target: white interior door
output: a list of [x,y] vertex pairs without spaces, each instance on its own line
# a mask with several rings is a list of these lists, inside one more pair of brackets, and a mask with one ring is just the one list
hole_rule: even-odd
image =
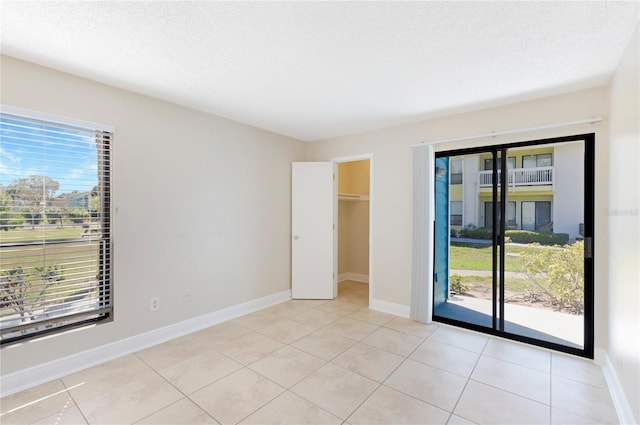
[[292,166],[292,299],[335,299],[334,227],[334,204],[335,200],[334,185],[334,162],[294,162]]

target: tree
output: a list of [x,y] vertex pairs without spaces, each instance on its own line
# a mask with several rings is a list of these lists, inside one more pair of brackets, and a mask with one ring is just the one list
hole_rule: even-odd
[[26,322],[28,317],[34,320],[38,310],[46,308],[46,296],[50,287],[65,280],[62,267],[55,265],[34,267],[32,274],[26,274],[21,266],[16,268],[6,270],[0,277],[0,309],[11,308],[19,314],[22,322]]
[[69,220],[73,223],[79,224],[84,222],[90,217],[88,209],[78,208],[65,208],[63,211]]
[[13,203],[12,199],[4,190],[0,190],[0,229],[7,231],[14,229],[21,226],[24,222],[24,218],[20,213],[13,210]]
[[48,219],[49,224],[58,223],[57,227],[62,228],[63,226],[62,213],[62,209],[58,207],[48,207],[46,211],[47,221]]
[[23,211],[27,212],[31,220],[32,230],[35,226],[35,223],[38,213],[43,213],[47,205],[47,201],[51,199],[60,186],[59,182],[54,180],[47,176],[36,175],[32,175],[26,178],[15,179],[12,183],[8,185],[6,191],[14,201],[14,204],[20,205]]
[[96,195],[95,196],[91,195],[93,196],[90,201],[89,204],[89,208],[91,215],[92,218],[96,218],[100,216],[101,205],[101,201],[100,197]]
[[578,241],[572,244],[561,247],[557,246],[540,246],[536,243],[520,254],[523,260],[525,272],[529,280],[535,284],[547,296],[558,311],[569,311],[576,314],[583,314],[584,310],[584,241]]

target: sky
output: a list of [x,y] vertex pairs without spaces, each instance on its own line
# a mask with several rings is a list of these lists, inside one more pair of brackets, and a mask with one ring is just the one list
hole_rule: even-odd
[[54,196],[74,191],[82,192],[90,190],[98,184],[97,169],[97,149],[94,134],[53,125],[34,124],[13,119],[9,115],[1,114],[0,119],[0,185],[7,188],[15,179],[37,175],[45,175],[60,183],[60,188],[55,192]]

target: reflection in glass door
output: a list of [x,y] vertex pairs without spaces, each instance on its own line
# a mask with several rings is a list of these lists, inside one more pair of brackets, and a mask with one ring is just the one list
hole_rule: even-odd
[[593,160],[594,136],[590,134],[563,138],[436,153],[435,181],[434,320],[445,322],[588,357],[593,357],[593,260],[591,255],[593,228]]

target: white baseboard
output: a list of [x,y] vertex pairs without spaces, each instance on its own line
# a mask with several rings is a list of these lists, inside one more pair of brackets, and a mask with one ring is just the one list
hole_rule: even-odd
[[338,275],[338,282],[342,282],[348,280],[360,282],[369,284],[369,276],[364,274],[357,273],[351,272],[346,272]]
[[26,369],[2,376],[2,384],[0,388],[0,397],[4,397],[35,386],[105,362],[167,341],[226,321],[291,299],[291,291],[287,290],[200,316],[127,338]]
[[630,405],[627,399],[622,386],[615,371],[607,352],[602,349],[595,349],[595,362],[601,365],[618,418],[620,424],[627,425],[637,425]]
[[410,318],[410,307],[403,305],[372,298],[370,301],[370,309],[386,313],[391,314],[405,318]]

